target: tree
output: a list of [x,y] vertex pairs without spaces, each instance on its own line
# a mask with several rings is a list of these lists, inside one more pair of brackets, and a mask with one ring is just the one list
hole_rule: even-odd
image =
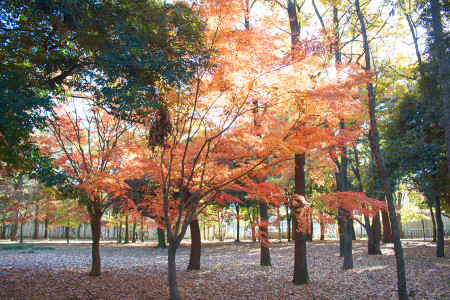
[[123,117],[140,120],[149,110],[135,111],[136,104],[145,102],[152,115],[164,89],[178,86],[192,79],[194,67],[200,61],[198,48],[201,48],[203,24],[189,6],[181,2],[171,4],[145,0],[131,1],[94,1],[90,0],[54,1],[25,1],[7,0],[0,3],[0,37],[2,41],[0,90],[2,102],[0,124],[0,159],[4,170],[37,168],[43,161],[31,138],[31,133],[34,128],[40,129],[46,125],[44,111],[51,111],[54,103],[50,96],[63,98],[69,88],[89,93],[108,110]]
[[[366,86],[369,102],[369,109],[370,125],[372,136],[373,150],[377,166],[383,181],[388,207],[389,215],[394,236],[394,246],[397,265],[398,287],[398,291],[399,299],[408,299],[406,281],[405,266],[404,261],[403,250],[401,244],[397,218],[393,198],[391,186],[387,172],[381,158],[379,142],[379,137],[375,114],[375,97],[373,91],[373,86],[371,82],[368,82]],[[361,32],[363,39],[365,59],[365,72],[371,72],[369,45],[364,19],[360,7],[359,0],[355,0],[355,7],[361,27]]]
[[92,265],[90,275],[97,276],[101,275],[99,244],[101,233],[101,220],[104,213],[112,204],[114,198],[107,194],[120,193],[123,185],[123,177],[132,168],[133,158],[140,159],[136,154],[131,154],[127,146],[132,138],[130,126],[88,103],[71,100],[70,104],[58,106],[55,110],[49,131],[39,136],[37,141],[43,152],[55,158],[55,164],[59,170],[67,178],[66,185],[61,187],[62,189],[71,190],[73,196],[78,198],[79,202],[85,206],[90,218],[92,233]]
[[[434,41],[436,45],[436,52],[442,88],[443,100],[443,105],[444,109],[443,114],[445,132],[445,136],[447,159],[448,181],[450,177],[450,69],[448,55],[446,50],[444,37],[441,18],[441,6],[439,0],[430,0],[432,18]],[[443,256],[443,246],[438,255]]]

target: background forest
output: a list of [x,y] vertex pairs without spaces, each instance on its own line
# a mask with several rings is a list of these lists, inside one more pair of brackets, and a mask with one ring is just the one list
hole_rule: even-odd
[[309,282],[306,242],[312,240],[315,226],[324,240],[326,229],[337,228],[343,270],[353,269],[354,227],[358,226],[367,238],[367,254],[381,254],[382,243],[394,243],[398,298],[409,298],[401,238],[426,233],[402,229],[407,222],[431,220],[437,257],[444,257],[444,238],[450,229],[449,149],[450,137],[449,3],[445,1],[328,1],[214,0],[198,1],[108,0],[34,1],[6,0],[0,4],[1,75],[0,82],[0,201],[1,239],[24,240],[24,226],[33,224],[33,239],[48,238],[50,232],[63,227],[68,243],[72,228],[79,239],[82,224],[89,224],[92,252],[90,277],[101,276],[100,240],[112,230],[118,243],[143,242],[148,229],[156,229],[159,247],[167,247],[168,285],[171,299],[180,299],[177,281],[177,252],[187,232],[191,240],[188,270],[200,270],[201,240],[213,230],[219,240],[225,239],[224,224],[234,224],[237,243],[245,235],[260,242],[260,265],[270,267],[273,238],[294,240],[293,283],[300,286]]

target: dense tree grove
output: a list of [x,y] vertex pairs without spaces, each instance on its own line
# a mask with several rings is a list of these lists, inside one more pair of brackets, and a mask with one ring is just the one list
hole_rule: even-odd
[[[293,285],[309,284],[306,244],[313,239],[313,224],[320,224],[320,240],[325,238],[325,230],[337,225],[343,271],[354,268],[352,241],[355,225],[361,225],[368,237],[368,255],[380,254],[380,241],[394,243],[399,299],[409,298],[402,244],[402,224],[410,219],[424,219],[429,211],[436,231],[437,257],[444,257],[444,224],[450,210],[449,21],[450,8],[445,1],[326,1],[254,1],[210,0],[205,1],[113,0],[28,1],[6,0],[0,4],[1,75],[0,82],[0,201],[1,239],[23,240],[22,225],[34,222],[34,239],[39,238],[39,227],[46,232],[61,225],[66,229],[65,239],[70,240],[70,228],[76,228],[79,238],[82,223],[89,223],[92,236],[92,262],[90,276],[101,276],[100,241],[103,235],[102,227],[113,228],[118,243],[144,241],[144,231],[157,227],[159,248],[167,248],[170,299],[179,299],[176,260],[177,251],[188,230],[192,241],[188,270],[201,270],[201,243],[214,228],[220,241],[224,239],[222,223],[237,223],[236,243],[241,241],[240,224],[248,228],[253,241],[261,244],[260,265],[271,268],[271,238],[269,228],[277,228],[279,242],[284,238],[295,242]],[[287,235],[283,237],[281,224],[287,224]],[[413,215],[412,207],[425,209]]]

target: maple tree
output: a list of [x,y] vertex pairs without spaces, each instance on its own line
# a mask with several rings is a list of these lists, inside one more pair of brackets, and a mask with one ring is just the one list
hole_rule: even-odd
[[48,132],[44,132],[36,137],[43,152],[55,159],[54,163],[60,173],[63,173],[66,178],[66,186],[61,187],[72,191],[72,196],[77,198],[80,203],[84,205],[88,213],[91,225],[92,237],[92,260],[91,276],[97,276],[101,275],[100,264],[99,244],[101,233],[101,219],[104,213],[113,203],[113,198],[108,196],[113,192],[117,193],[121,191],[123,186],[123,176],[127,175],[128,168],[135,167],[132,160],[140,158],[130,152],[129,144],[133,137],[130,125],[117,119],[92,105],[92,103],[71,99],[68,103],[56,107]]

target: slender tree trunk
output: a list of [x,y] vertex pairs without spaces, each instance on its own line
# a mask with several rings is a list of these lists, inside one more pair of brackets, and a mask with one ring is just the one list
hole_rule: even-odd
[[291,212],[289,210],[288,205],[286,205],[286,213],[287,229],[287,237],[289,243],[291,240]]
[[5,238],[6,240],[6,231],[7,227],[6,224],[2,223],[1,230],[0,239],[4,240]]
[[389,219],[389,215],[388,212],[383,211],[382,214],[383,232],[383,243],[393,243],[393,237],[390,223]]
[[23,241],[23,222],[24,221],[20,222],[20,242],[22,245]]
[[177,249],[175,245],[175,241],[170,240],[172,241],[169,241],[168,256],[168,273],[169,285],[170,299],[173,300],[179,300],[180,298],[178,290],[178,288],[176,276],[176,251]]
[[437,230],[435,218],[433,211],[433,206],[431,206],[430,209],[431,218],[433,227],[433,231],[432,242],[437,242]]
[[[399,211],[397,213],[397,218],[399,226],[400,236],[402,238],[404,238],[404,235],[402,225],[401,215]],[[402,206],[402,193],[399,191],[397,194],[397,205],[401,210]]]
[[235,208],[236,210],[237,229],[236,240],[234,241],[239,242],[240,242],[240,219],[239,210],[239,206],[237,203]]
[[129,224],[128,215],[126,215],[125,224],[125,237],[124,244],[128,244],[129,242]]
[[132,230],[132,243],[136,243],[137,239],[136,228],[137,230],[137,220],[138,219],[134,218]]
[[[297,285],[302,284],[308,283],[309,279],[307,267],[306,242],[306,234],[302,231],[298,230],[299,226],[298,222],[299,216],[294,217],[295,238],[294,261],[294,270],[293,283]],[[295,154],[295,193],[300,196],[305,196],[305,154]],[[294,209],[296,215],[301,208],[303,204],[296,200],[296,204],[294,205]]]
[[219,241],[223,241],[222,233],[221,218],[220,212],[218,212],[218,229]]
[[323,214],[321,211],[320,216],[320,240],[324,240],[325,234],[325,226],[323,218]]
[[277,220],[278,236],[280,243],[282,240],[281,223],[280,213],[280,209],[278,205],[277,208]]
[[145,217],[141,216],[140,223],[140,240],[143,244],[144,240],[144,220],[143,218]]
[[252,241],[252,242],[256,242],[256,231],[255,224],[254,221],[251,225]]
[[49,223],[48,216],[46,216],[45,221],[44,237],[46,240],[48,237],[48,229]]
[[12,241],[16,241],[17,239],[18,223],[17,218],[14,222],[13,229],[12,228],[11,233],[10,240]]
[[65,233],[67,244],[69,244],[70,234],[70,224],[67,224],[69,225],[65,227]]
[[260,235],[261,250],[260,265],[263,266],[271,266],[270,251],[269,247],[270,247],[268,231],[268,206],[267,202],[262,201],[261,200],[259,204],[260,208],[260,213],[261,223],[259,227]]
[[117,243],[119,243],[119,245],[122,241],[122,223],[120,220],[119,224],[118,233],[117,239]]
[[444,109],[443,113],[445,136],[448,175],[447,180],[449,180],[450,174],[450,71],[449,60],[446,52],[447,48],[445,43],[445,39],[443,34],[443,30],[441,16],[441,6],[439,0],[430,0],[431,6],[432,21],[434,37],[434,42],[436,46],[436,53],[442,87]]
[[[380,151],[379,138],[375,114],[375,100],[372,83],[368,81],[367,87],[369,102],[369,107],[370,127],[372,131],[372,138],[375,160],[383,182],[386,199],[387,197],[389,215],[394,236],[394,247],[397,266],[397,275],[398,293],[399,299],[408,299],[404,257],[400,237],[395,207],[394,204],[392,190],[388,175],[382,160]],[[361,26],[361,31],[363,39],[363,45],[364,49],[366,66],[365,71],[371,71],[370,62],[370,55],[367,34],[364,19],[360,9],[359,0],[355,0],[355,7]]]
[[343,257],[345,252],[345,222],[340,215],[342,214],[340,213],[339,213],[337,218],[338,224],[339,242],[339,251],[340,249],[339,257]]
[[33,239],[38,239],[39,231],[39,221],[38,217],[39,211],[39,205],[36,205],[35,214],[34,226],[34,230]]
[[445,257],[444,244],[444,229],[441,215],[440,200],[439,196],[436,196],[434,206],[435,204],[435,212],[437,227],[437,244],[436,257]]
[[306,235],[306,238],[307,242],[312,242],[313,240],[313,225],[312,216],[310,213],[310,216],[308,218],[309,224],[310,222],[309,226],[310,224],[309,230]]
[[199,224],[198,219],[194,219],[190,224],[191,238],[191,249],[189,263],[187,270],[200,270],[201,256],[201,236]]
[[423,229],[423,240],[425,241],[426,240],[426,236],[425,229],[424,220],[422,219],[421,221]]
[[157,231],[158,243],[157,248],[161,248],[164,249],[166,248],[165,231],[161,228],[157,227]]
[[97,277],[101,275],[101,268],[100,249],[101,227],[101,219],[102,215],[97,215],[96,213],[91,220],[92,242],[92,263],[91,270],[89,275],[92,277]]

